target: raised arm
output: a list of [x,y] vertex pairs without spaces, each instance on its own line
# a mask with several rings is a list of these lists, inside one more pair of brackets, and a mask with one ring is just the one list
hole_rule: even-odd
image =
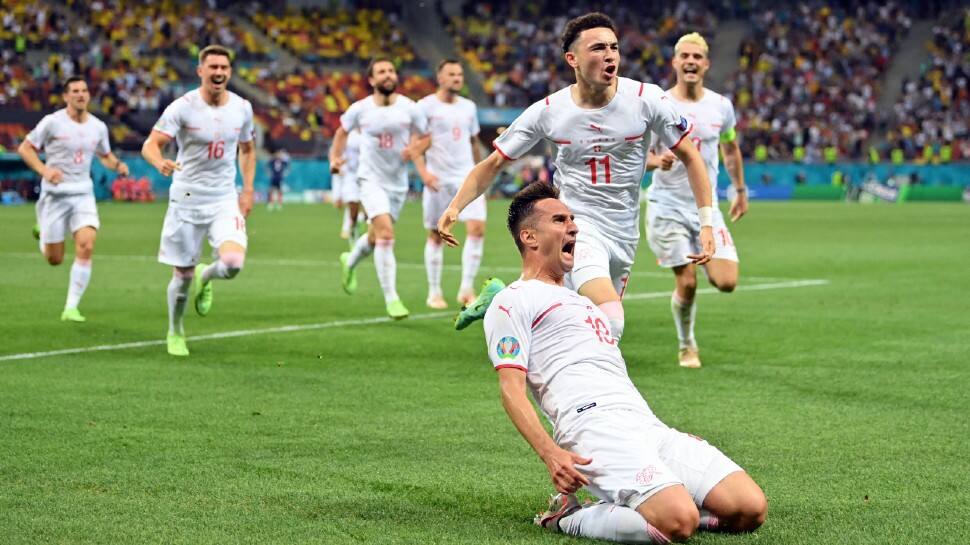
[[446,244],[453,247],[458,246],[458,241],[450,231],[452,227],[458,220],[459,213],[475,199],[487,191],[498,174],[508,161],[500,152],[496,151],[474,166],[462,184],[459,190],[438,222],[437,229],[439,235]]
[[568,494],[573,493],[589,483],[588,479],[576,469],[574,465],[586,465],[593,461],[560,448],[552,439],[542,425],[534,408],[526,395],[526,373],[517,368],[502,368],[497,370],[500,385],[502,405],[514,426],[544,462],[557,491]]

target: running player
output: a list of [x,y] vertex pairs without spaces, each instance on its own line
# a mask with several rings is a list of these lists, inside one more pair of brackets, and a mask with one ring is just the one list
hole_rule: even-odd
[[[580,231],[569,208],[558,197],[558,190],[547,184],[532,184],[515,196],[508,212],[508,226],[522,257],[522,276],[495,296],[484,323],[488,354],[498,374],[503,407],[518,431],[542,459],[558,492],[546,513],[536,516],[535,524],[570,535],[632,543],[665,543],[685,540],[698,529],[737,532],[756,530],[766,519],[767,502],[761,488],[738,465],[707,441],[668,427],[656,417],[628,375],[625,361],[609,328],[607,315],[588,298],[562,286],[574,264]],[[602,501],[582,507],[573,494],[584,485]],[[527,389],[552,426],[552,437],[545,431],[527,394]]]
[[[71,76],[62,85],[62,97],[67,107],[44,117],[19,146],[18,151],[25,163],[41,177],[41,194],[36,206],[41,251],[50,265],[59,265],[64,259],[66,234],[70,232],[74,238],[75,256],[71,269],[67,298],[60,320],[75,322],[86,321],[77,308],[91,278],[93,249],[100,224],[90,172],[93,157],[97,155],[103,165],[123,176],[129,175],[128,167],[110,151],[109,134],[105,124],[87,111],[90,95],[86,81],[81,76]],[[42,162],[38,154],[43,149],[46,153],[46,162]]]
[[[566,61],[574,70],[577,83],[559,91],[530,106],[493,144],[495,152],[475,166],[439,222],[438,231],[448,245],[458,245],[450,230],[461,211],[486,190],[506,163],[522,156],[543,139],[557,145],[555,183],[563,192],[563,199],[575,212],[581,229],[576,254],[577,264],[566,280],[566,285],[593,300],[609,318],[612,333],[620,339],[624,326],[623,298],[639,239],[639,190],[652,133],[685,164],[702,223],[700,251],[686,257],[700,264],[707,262],[714,250],[711,222],[710,184],[701,158],[695,147],[682,144],[691,128],[658,86],[618,77],[620,57],[614,22],[602,13],[590,13],[569,21],[564,28],[562,46]],[[477,301],[460,314],[455,327],[460,328],[483,314],[497,286],[487,285]]]
[[[424,223],[428,236],[425,248],[425,259],[429,288],[427,304],[430,308],[439,309],[448,308],[442,294],[441,281],[443,262],[442,241],[437,232],[437,222],[455,195],[468,172],[482,159],[477,108],[473,102],[459,95],[464,85],[463,70],[459,60],[447,59],[440,62],[437,68],[438,90],[417,102],[428,121],[430,138],[422,140],[415,153],[426,153],[427,168],[419,173],[424,183],[423,201]],[[466,223],[467,236],[462,254],[462,276],[457,298],[458,303],[464,306],[475,300],[474,283],[482,258],[486,220],[486,199],[482,194],[462,211],[457,219]]]
[[[723,154],[726,167],[734,186],[735,196],[730,209],[731,221],[737,221],[747,212],[748,204],[743,172],[743,161],[735,129],[736,119],[734,109],[729,99],[704,87],[704,77],[710,65],[707,43],[699,33],[690,33],[680,38],[676,44],[672,63],[676,76],[676,85],[666,93],[695,126],[690,139],[700,152],[712,183],[711,193],[716,251],[705,267],[709,282],[722,292],[733,292],[738,280],[738,254],[717,203],[718,146]],[[660,266],[672,269],[675,277],[675,288],[671,298],[671,309],[679,340],[679,365],[690,368],[702,367],[694,332],[696,312],[696,265],[684,256],[699,250],[700,223],[687,182],[687,170],[673,155],[657,146],[651,154],[647,169],[654,169],[652,182],[648,190],[647,221],[648,243]]]
[[[242,270],[247,246],[246,219],[253,205],[253,186],[256,164],[252,105],[227,89],[232,70],[229,49],[211,44],[200,51],[197,70],[201,83],[200,87],[183,95],[166,108],[142,148],[143,157],[164,175],[173,177],[160,243],[159,262],[173,266],[173,276],[168,287],[169,331],[167,337],[168,354],[179,356],[189,355],[182,320],[190,289],[194,291],[194,307],[200,316],[208,315],[213,299],[211,279],[233,279]],[[217,252],[219,259],[208,265],[199,264],[205,238]],[[178,154],[175,161],[165,158],[161,152],[173,138],[178,144]],[[237,195],[235,183],[237,154],[243,183],[242,193]]]
[[[396,290],[396,261],[394,253],[394,224],[397,220],[407,195],[408,185],[406,162],[412,159],[411,151],[427,131],[427,121],[413,101],[395,92],[398,84],[398,76],[394,64],[388,59],[380,57],[373,60],[367,70],[368,80],[374,91],[372,95],[356,102],[341,116],[341,127],[337,130],[330,151],[331,169],[340,169],[345,162],[344,151],[349,131],[359,129],[363,135],[357,177],[360,188],[360,199],[370,223],[368,232],[356,241],[352,250],[341,255],[343,289],[350,295],[356,291],[355,267],[367,256],[373,253],[379,281],[383,291],[388,315],[396,320],[406,318],[409,312],[400,299]],[[413,161],[420,171],[425,168],[423,156],[414,156]]]
[[343,155],[345,162],[339,169],[331,168],[331,174],[333,201],[336,207],[344,210],[343,219],[340,234],[341,238],[350,240],[352,245],[356,239],[357,224],[361,217],[360,194],[357,173],[362,135],[358,129],[348,133],[345,149]]

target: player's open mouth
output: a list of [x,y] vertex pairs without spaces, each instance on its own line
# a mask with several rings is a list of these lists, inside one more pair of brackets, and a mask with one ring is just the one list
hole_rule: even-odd
[[605,71],[608,75],[612,76],[615,75],[615,74],[617,70],[617,66],[615,65],[610,65],[606,66]]
[[564,244],[562,248],[562,252],[571,255],[573,255],[575,247],[575,239]]
[[213,77],[211,81],[215,84],[218,85],[225,83],[225,78],[220,76],[221,77]]
[[684,69],[684,73],[687,74],[695,74],[698,72],[698,68],[693,66],[691,67],[685,67]]

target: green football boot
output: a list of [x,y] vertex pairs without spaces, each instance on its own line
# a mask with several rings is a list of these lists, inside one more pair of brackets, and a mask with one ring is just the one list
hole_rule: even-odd
[[169,355],[182,357],[190,355],[187,346],[185,336],[173,333],[168,333],[167,338],[167,351]]
[[204,317],[210,312],[213,301],[213,289],[211,280],[203,284],[201,279],[203,271],[207,265],[199,264],[195,268],[192,286],[192,292],[194,295],[194,307],[198,315]]
[[482,289],[477,298],[469,305],[462,308],[456,317],[455,322],[455,329],[460,330],[464,329],[474,322],[483,319],[487,310],[493,299],[505,286],[504,282],[497,278],[491,277],[484,282]]
[[41,233],[39,224],[35,224],[32,229],[32,232],[33,238],[39,240],[40,238],[40,233]]
[[61,321],[70,322],[85,322],[86,318],[82,315],[76,307],[74,308],[65,308],[62,313],[60,317]]
[[[340,255],[342,289],[349,295],[351,295],[355,293],[357,289],[357,279],[355,269],[353,269],[348,266],[348,262],[350,257],[350,252],[345,252]],[[405,316],[407,313],[406,308],[405,310]]]
[[399,298],[386,304],[386,309],[389,316],[395,320],[399,320],[407,318],[409,314],[408,309],[403,304]]

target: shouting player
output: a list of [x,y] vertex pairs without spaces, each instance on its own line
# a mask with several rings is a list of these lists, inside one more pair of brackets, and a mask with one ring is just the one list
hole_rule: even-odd
[[[730,458],[702,439],[668,427],[656,417],[627,374],[626,364],[608,324],[608,316],[590,299],[564,287],[565,278],[575,264],[581,232],[569,208],[558,197],[558,190],[547,184],[532,184],[515,196],[508,212],[508,226],[522,257],[522,276],[496,296],[484,320],[489,357],[498,374],[503,407],[514,425],[545,464],[557,491],[547,512],[536,517],[535,524],[570,535],[632,543],[666,543],[685,540],[698,529],[737,532],[756,530],[765,520],[768,505],[760,487]],[[582,507],[574,493],[584,486],[602,501]],[[552,437],[545,431],[528,396],[527,389],[552,425]]]
[[[702,159],[694,146],[683,144],[691,128],[658,86],[618,77],[620,58],[614,22],[602,13],[590,13],[569,21],[563,30],[562,46],[567,64],[575,70],[576,83],[551,95],[527,108],[493,144],[495,151],[473,169],[437,225],[441,238],[450,245],[458,244],[450,231],[460,212],[487,189],[505,164],[522,156],[543,139],[557,146],[554,182],[561,189],[564,201],[576,214],[580,230],[576,251],[576,265],[565,280],[567,286],[590,298],[609,319],[611,333],[620,339],[624,328],[624,312],[621,299],[626,288],[639,239],[639,190],[652,133],[684,163],[702,222],[700,251],[685,257],[699,263],[707,263],[714,251],[710,186]],[[460,328],[483,314],[498,286],[488,284],[474,304],[460,314],[455,326]]]
[[[349,132],[359,128],[363,136],[357,173],[361,203],[370,223],[368,232],[356,241],[352,250],[341,255],[343,289],[350,295],[356,291],[356,279],[355,268],[364,258],[373,253],[379,281],[383,291],[388,315],[396,320],[406,318],[409,313],[396,291],[396,261],[394,251],[394,224],[398,219],[407,194],[408,186],[406,163],[411,157],[412,146],[416,147],[417,139],[426,133],[427,121],[412,100],[395,92],[398,84],[398,76],[394,64],[387,58],[380,57],[373,60],[367,70],[368,80],[374,90],[373,94],[354,103],[341,117],[341,125],[336,132],[329,156],[332,169],[341,169],[345,161],[344,150]],[[423,157],[415,156],[413,160],[419,171],[425,168]]]
[[[676,84],[667,94],[691,121],[694,127],[690,139],[700,152],[712,182],[711,193],[716,250],[711,261],[704,265],[709,281],[722,292],[733,292],[738,280],[738,254],[717,203],[716,182],[718,174],[718,147],[723,154],[726,167],[734,186],[735,197],[730,209],[731,221],[737,221],[746,213],[748,206],[741,153],[735,129],[736,119],[734,109],[729,99],[704,87],[704,77],[710,66],[707,43],[699,33],[690,33],[680,38],[676,44],[672,63],[676,76]],[[648,190],[647,222],[648,244],[662,267],[672,269],[675,277],[675,288],[671,300],[671,307],[679,341],[679,365],[690,368],[701,367],[694,329],[696,310],[696,265],[684,256],[699,251],[701,223],[697,212],[692,205],[692,196],[687,183],[687,170],[672,153],[656,148],[648,160],[648,169],[654,169],[651,185]]]
[[[442,295],[441,278],[443,263],[442,241],[437,231],[437,223],[468,173],[482,158],[478,136],[480,130],[475,103],[459,95],[464,85],[463,70],[459,60],[447,59],[439,63],[437,70],[438,90],[417,102],[419,107],[428,120],[430,139],[423,139],[415,153],[426,153],[427,167],[420,174],[425,186],[423,196],[424,226],[429,231],[425,249],[425,259],[429,288],[427,304],[430,308],[441,309],[448,307]],[[486,198],[482,194],[460,213],[458,220],[466,223],[467,236],[462,255],[462,276],[457,298],[459,305],[466,306],[475,300],[474,283],[483,255],[486,214]]]
[[[211,279],[233,279],[242,270],[247,246],[246,219],[253,205],[253,186],[256,164],[252,107],[250,102],[229,91],[227,87],[232,73],[230,51],[222,46],[210,45],[201,50],[197,70],[201,83],[200,87],[183,95],[166,108],[142,148],[143,157],[162,174],[173,178],[160,243],[159,262],[173,266],[173,276],[168,287],[169,328],[167,343],[169,355],[188,356],[182,317],[191,290],[194,286],[194,306],[200,316],[208,315],[213,299]],[[208,265],[199,264],[205,238],[217,252],[219,259]],[[178,144],[176,161],[164,158],[162,150],[173,138]],[[243,183],[242,193],[237,195],[235,183],[237,154]]]
[[[90,280],[94,245],[100,224],[90,172],[93,157],[97,155],[103,165],[123,176],[129,175],[128,167],[110,151],[109,134],[105,124],[87,111],[90,95],[86,81],[81,76],[71,76],[64,82],[62,90],[66,107],[44,117],[19,146],[18,151],[25,163],[41,177],[41,194],[36,206],[37,221],[40,229],[40,244],[43,255],[51,265],[59,265],[64,259],[66,234],[70,232],[74,240],[75,256],[71,269],[67,299],[60,318],[64,321],[84,322],[85,318],[77,309]],[[46,162],[41,161],[37,153],[43,149],[46,153]]]

